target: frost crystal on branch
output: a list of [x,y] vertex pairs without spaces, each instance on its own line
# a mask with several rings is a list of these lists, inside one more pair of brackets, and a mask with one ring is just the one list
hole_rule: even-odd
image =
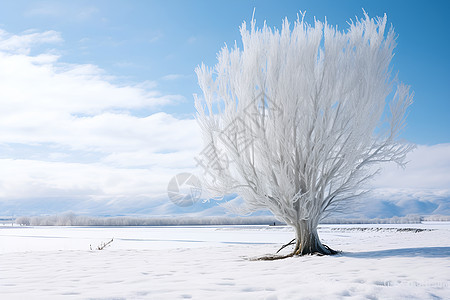
[[205,150],[197,157],[205,171],[204,185],[216,196],[234,193],[242,197],[248,210],[268,209],[279,219],[294,227],[296,232],[296,247],[293,254],[321,253],[329,255],[333,251],[320,243],[317,233],[317,225],[322,218],[345,202],[364,193],[363,184],[375,174],[373,164],[391,161],[403,166],[406,153],[413,147],[398,141],[398,136],[405,124],[406,112],[413,98],[408,87],[398,82],[390,73],[390,65],[395,45],[395,35],[392,28],[385,33],[387,17],[372,19],[364,12],[364,18],[350,23],[350,28],[344,33],[326,23],[315,21],[314,26],[305,23],[302,16],[291,26],[285,18],[281,31],[267,27],[257,28],[253,19],[248,30],[246,22],[241,26],[242,49],[224,47],[218,55],[218,62],[213,69],[201,64],[196,70],[203,96],[195,96],[198,122],[203,133]]

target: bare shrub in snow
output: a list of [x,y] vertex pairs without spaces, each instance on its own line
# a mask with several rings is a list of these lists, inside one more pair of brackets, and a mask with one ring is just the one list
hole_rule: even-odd
[[213,69],[202,64],[196,71],[203,95],[196,97],[197,119],[203,134],[205,147],[196,160],[204,170],[204,184],[215,198],[233,192],[244,199],[246,212],[267,208],[280,220],[295,228],[295,248],[289,256],[315,253],[332,254],[336,252],[320,242],[317,232],[319,221],[347,201],[362,195],[365,191],[363,186],[375,173],[373,166],[379,163],[393,161],[403,166],[406,153],[413,147],[398,141],[398,136],[405,123],[407,109],[412,102],[412,94],[407,86],[400,83],[390,74],[390,65],[395,45],[395,35],[392,28],[385,33],[387,17],[371,19],[365,12],[365,18],[351,22],[348,31],[342,32],[326,23],[315,21],[314,27],[303,21],[304,14],[294,23],[292,30],[286,18],[280,31],[269,27],[257,28],[253,19],[248,30],[246,22],[241,26],[242,50],[237,45],[230,49],[226,46],[218,53],[218,62]]

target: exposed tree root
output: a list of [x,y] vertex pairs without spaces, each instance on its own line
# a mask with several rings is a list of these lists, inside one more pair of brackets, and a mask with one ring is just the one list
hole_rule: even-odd
[[278,253],[283,249],[288,246],[295,244],[296,239],[295,238],[293,239],[288,243],[282,246],[276,253]]
[[[304,248],[302,252],[301,246],[297,243],[295,238],[288,243],[282,246],[276,253],[277,254],[263,256],[261,257],[251,258],[248,260],[255,261],[270,261],[283,259],[296,256],[313,255],[321,256],[330,255],[335,255],[340,253],[340,251],[337,251],[332,249],[328,246],[324,244],[321,245],[327,250],[327,252],[323,251],[318,251],[308,252]],[[285,255],[277,255],[280,251],[288,246],[296,244],[295,250],[290,253]]]
[[328,246],[324,244],[323,245],[329,252],[330,250],[330,255],[335,255],[341,253],[341,251],[339,251],[332,249]]
[[289,253],[291,254],[283,255],[268,255],[260,257],[252,258],[251,258],[248,260],[255,261],[270,261],[283,259],[291,257],[295,256],[294,255],[294,253]]

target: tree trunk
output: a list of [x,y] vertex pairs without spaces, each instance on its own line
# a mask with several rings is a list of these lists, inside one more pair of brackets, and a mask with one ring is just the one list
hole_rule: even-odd
[[299,255],[299,256],[306,255],[334,255],[340,252],[336,251],[321,243],[318,235],[317,230],[318,223],[313,222],[310,220],[300,220],[294,225],[290,224],[295,228],[296,238],[287,244],[282,246],[277,252],[277,253],[286,247],[293,244],[295,240],[295,246],[294,251],[286,255],[270,255],[257,258],[252,260],[276,260],[283,259]]
[[320,240],[317,232],[317,228],[318,224],[311,220],[301,220],[294,226],[296,235],[296,245],[292,254],[295,255],[305,255],[309,254],[330,255],[336,254],[337,252],[326,245],[322,244]]

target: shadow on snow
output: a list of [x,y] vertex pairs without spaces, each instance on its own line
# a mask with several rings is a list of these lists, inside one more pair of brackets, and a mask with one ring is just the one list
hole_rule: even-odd
[[391,249],[374,251],[358,252],[342,252],[341,255],[346,257],[363,258],[378,258],[401,257],[450,257],[450,247],[422,247],[420,248],[413,248]]

